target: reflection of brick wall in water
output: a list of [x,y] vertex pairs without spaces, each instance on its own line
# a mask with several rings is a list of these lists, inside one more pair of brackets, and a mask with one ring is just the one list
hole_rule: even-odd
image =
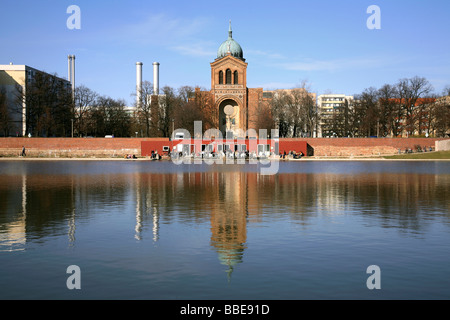
[[[53,157],[93,157],[97,156],[112,157],[122,157],[127,154],[141,155],[141,142],[149,141],[161,152],[164,145],[171,147],[171,141],[167,138],[0,138],[0,156],[18,156],[24,145],[28,156]],[[302,149],[298,150],[299,142],[306,142],[308,146],[308,155],[321,156],[355,156],[364,155],[395,154],[408,148],[415,150],[416,146],[427,147],[435,147],[435,141],[450,140],[443,138],[314,138],[296,139],[280,138],[279,153],[293,151],[306,153]]]

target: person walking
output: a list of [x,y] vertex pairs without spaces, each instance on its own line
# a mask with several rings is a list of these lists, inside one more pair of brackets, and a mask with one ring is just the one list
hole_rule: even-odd
[[24,145],[22,148],[21,156],[26,156],[26,151]]

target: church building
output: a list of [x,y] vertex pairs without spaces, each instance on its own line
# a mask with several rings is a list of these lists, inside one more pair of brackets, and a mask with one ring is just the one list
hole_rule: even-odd
[[[183,134],[182,138],[177,138],[176,130],[172,140],[164,139],[141,142],[141,156],[149,156],[152,150],[156,150],[160,154],[167,154],[172,150],[185,155],[194,155],[198,156],[205,151],[219,153],[237,152],[242,155],[246,152],[260,156],[278,155],[280,153],[288,153],[292,151],[306,155],[310,154],[306,141],[298,139],[280,139],[277,133],[267,131],[265,135],[261,135],[258,128],[258,118],[260,114],[261,106],[269,104],[278,91],[290,92],[292,90],[265,91],[261,88],[247,88],[247,68],[248,64],[245,59],[242,48],[237,41],[233,39],[230,21],[227,39],[219,46],[215,60],[210,63],[211,69],[211,91],[201,91],[197,87],[195,93],[190,99],[200,96],[208,96],[206,104],[215,112],[218,127],[212,128],[214,133],[201,132],[202,139],[187,137]],[[216,128],[220,131],[221,137],[216,135]]]
[[252,136],[252,129],[255,129],[254,124],[256,120],[256,113],[259,103],[268,99],[263,93],[263,88],[247,88],[247,63],[244,58],[243,50],[237,41],[232,36],[231,21],[228,33],[228,39],[221,44],[217,52],[217,57],[211,64],[211,91],[212,99],[219,114],[219,128],[223,137],[244,138],[247,136]]

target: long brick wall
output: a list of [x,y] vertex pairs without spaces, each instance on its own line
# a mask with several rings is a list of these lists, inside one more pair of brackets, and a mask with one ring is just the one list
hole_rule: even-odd
[[[163,144],[170,144],[169,138],[0,138],[0,156],[18,156],[23,146],[25,146],[27,152],[27,156],[48,157],[123,157],[127,154],[141,155],[141,141],[151,141],[158,145]],[[283,153],[281,146],[288,148],[295,141],[306,141],[308,145],[308,155],[321,156],[359,156],[396,154],[399,150],[403,153],[405,149],[410,149],[415,150],[418,145],[422,147],[435,147],[435,141],[450,140],[442,138],[308,138],[304,139],[280,139],[280,152]]]
[[444,138],[308,138],[306,139],[301,139],[306,141],[312,150],[313,156],[359,156],[382,155],[397,154],[399,151],[403,153],[407,148],[415,151],[417,146],[431,148],[429,147],[435,148],[435,141],[447,140]]
[[27,156],[36,157],[123,157],[127,154],[133,154],[140,157],[141,151],[141,141],[169,141],[169,138],[0,138],[0,156],[15,156],[20,154],[23,145],[25,147]]

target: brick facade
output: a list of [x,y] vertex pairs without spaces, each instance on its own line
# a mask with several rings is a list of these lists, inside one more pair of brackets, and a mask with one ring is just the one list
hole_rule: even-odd
[[[219,129],[224,137],[228,127],[228,129],[236,133],[240,130],[247,131],[247,75],[247,63],[229,54],[223,58],[217,59],[211,63],[211,94],[216,108],[219,115]],[[226,105],[232,105],[234,108],[234,113],[227,118],[225,111]]]

